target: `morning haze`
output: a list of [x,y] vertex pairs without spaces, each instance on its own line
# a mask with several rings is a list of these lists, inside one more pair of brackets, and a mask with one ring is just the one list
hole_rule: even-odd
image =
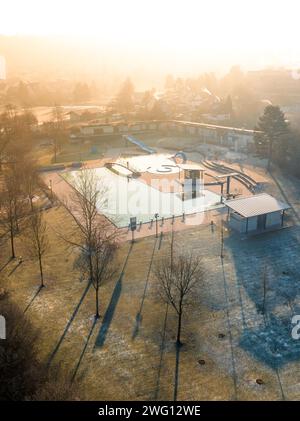
[[300,263],[300,55],[298,23],[299,1],[235,0],[151,0],[84,0],[9,0],[1,4],[0,25],[0,401],[97,401],[88,407],[69,405],[67,415],[89,414],[111,416],[162,415],[205,414],[206,401],[226,401],[237,412],[236,401],[253,401],[249,407],[258,412],[254,401],[297,401],[300,397],[299,271]]

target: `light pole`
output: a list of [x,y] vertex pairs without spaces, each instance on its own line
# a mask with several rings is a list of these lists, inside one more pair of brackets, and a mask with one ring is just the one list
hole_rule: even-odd
[[130,217],[130,226],[132,234],[132,245],[134,242],[134,231],[135,231],[137,227],[136,222],[136,217]]
[[158,220],[159,214],[157,213],[155,213],[154,218],[155,216],[156,224],[156,239],[158,236]]

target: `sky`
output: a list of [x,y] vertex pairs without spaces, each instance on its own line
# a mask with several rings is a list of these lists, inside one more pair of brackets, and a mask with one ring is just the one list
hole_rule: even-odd
[[263,67],[269,65],[285,65],[293,68],[300,65],[299,21],[300,9],[300,0],[117,0],[1,0],[0,34],[13,35],[29,35],[56,36],[74,40],[81,45],[88,45],[92,42],[102,47],[147,55],[151,59],[160,57],[169,58],[171,64],[181,66],[185,63],[191,67],[205,61],[215,66],[223,62],[235,64],[240,63],[249,67]]

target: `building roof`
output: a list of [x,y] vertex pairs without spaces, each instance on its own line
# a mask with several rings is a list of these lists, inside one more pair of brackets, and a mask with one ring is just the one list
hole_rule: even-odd
[[285,210],[291,208],[288,204],[280,201],[268,194],[264,193],[243,198],[239,198],[225,201],[224,204],[229,208],[236,212],[242,216],[247,218],[270,213]]
[[180,124],[184,126],[196,127],[200,127],[206,129],[216,129],[238,133],[244,134],[247,135],[254,135],[254,133],[261,133],[261,131],[242,128],[231,127],[225,126],[202,123],[188,121],[176,120],[169,120],[169,122],[173,123],[177,124],[176,123]]

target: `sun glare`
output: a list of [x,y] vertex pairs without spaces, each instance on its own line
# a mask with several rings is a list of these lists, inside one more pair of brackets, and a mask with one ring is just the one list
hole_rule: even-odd
[[[291,48],[296,48],[297,39],[296,34],[300,4],[295,0],[289,0],[284,3],[284,9],[281,1],[268,1],[262,2],[258,0],[246,1],[231,0],[227,1],[218,0],[206,1],[192,0],[180,1],[176,0],[152,1],[131,0],[127,1],[117,0],[104,1],[100,0],[71,1],[47,0],[42,1],[34,0],[12,0],[2,5],[0,21],[1,33],[12,34],[51,35],[61,35],[75,37],[81,39],[92,38],[100,42],[127,44],[131,42],[133,47],[138,46],[157,48],[167,47],[173,49],[193,50],[197,47],[206,48],[218,47],[227,49],[230,42],[230,48],[242,49],[250,47],[263,49],[269,46],[271,39],[278,49],[288,44]],[[18,10],[17,16],[14,10]]]

